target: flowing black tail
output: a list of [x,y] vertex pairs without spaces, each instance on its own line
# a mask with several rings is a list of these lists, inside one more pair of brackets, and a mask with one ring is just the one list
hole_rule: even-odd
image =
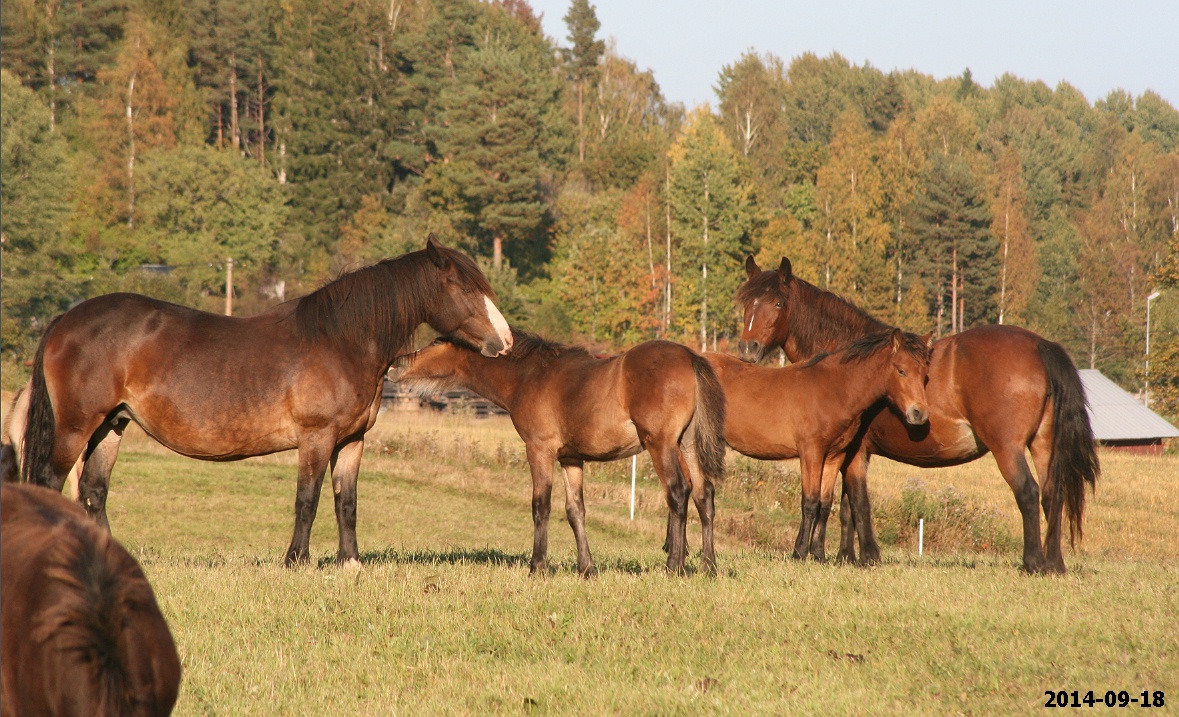
[[1085,504],[1085,483],[1093,490],[1101,470],[1087,410],[1087,402],[1078,371],[1066,351],[1058,344],[1044,340],[1037,347],[1048,376],[1049,392],[1054,404],[1053,427],[1053,439],[1048,480],[1053,492],[1052,504],[1059,505],[1062,495],[1070,523],[1070,545],[1083,536],[1082,522]]
[[35,354],[29,392],[30,396],[28,414],[24,437],[22,476],[24,481],[45,486],[51,485],[53,476],[52,459],[55,441],[55,417],[45,379],[44,368],[44,347],[59,317],[51,322],[46,330]]
[[693,426],[696,449],[703,472],[710,480],[718,482],[724,478],[726,444],[724,440],[724,429],[726,409],[725,396],[719,381],[711,365],[702,357],[693,353],[692,363],[696,379],[696,404],[697,408],[693,421]]

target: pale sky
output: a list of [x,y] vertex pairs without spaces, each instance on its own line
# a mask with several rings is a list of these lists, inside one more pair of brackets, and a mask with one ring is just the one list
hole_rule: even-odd
[[[822,57],[836,51],[858,66],[866,62],[883,71],[913,69],[939,79],[959,75],[969,67],[976,83],[988,87],[1006,71],[1027,80],[1042,80],[1051,88],[1063,79],[1084,93],[1091,104],[1119,87],[1136,96],[1151,88],[1179,109],[1179,0],[1083,0],[1047,2],[1036,0],[994,0],[969,2],[908,0],[591,0],[601,24],[600,39],[615,38],[619,54],[635,62],[640,70],[652,69],[666,99],[691,107],[704,102],[717,105],[713,88],[722,66],[734,63],[746,49],[773,53],[787,62],[808,50]],[[538,15],[543,14],[544,31],[562,46],[569,46],[564,19],[570,0],[528,0]]]

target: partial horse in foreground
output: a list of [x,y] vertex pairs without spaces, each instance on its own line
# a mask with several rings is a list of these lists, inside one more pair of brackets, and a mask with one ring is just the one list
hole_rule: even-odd
[[921,337],[895,330],[868,335],[833,355],[821,354],[805,364],[776,368],[758,366],[724,354],[708,353],[706,357],[716,370],[726,396],[725,441],[739,453],[761,460],[801,459],[802,514],[793,557],[804,560],[808,553],[820,561],[825,559],[825,527],[832,503],[836,476],[861,431],[862,415],[874,405],[885,401],[894,408],[897,416],[910,426],[923,426],[927,420],[925,381],[929,363],[929,336]]
[[724,397],[709,363],[686,347],[664,341],[649,341],[609,359],[597,359],[583,349],[552,343],[516,329],[513,351],[503,359],[489,360],[472,347],[456,341],[439,340],[400,363],[398,379],[418,391],[444,386],[464,386],[507,410],[525,446],[533,482],[534,541],[531,572],[547,571],[547,536],[554,462],[559,462],[565,475],[567,517],[576,538],[579,573],[589,575],[595,571],[586,536],[582,478],[584,461],[611,461],[648,451],[666,494],[669,511],[667,570],[677,573],[685,570],[687,501],[690,492],[702,521],[704,570],[715,572],[713,483],[723,478],[725,450],[721,434],[725,413]]
[[133,557],[75,503],[50,490],[34,486],[5,484],[0,489],[0,658],[0,711],[7,717],[54,715],[62,717],[155,717],[170,714],[178,694],[181,666],[176,646],[145,575]]
[[[893,413],[878,405],[868,416],[865,434],[843,468],[845,487],[841,516],[843,523],[840,558],[854,560],[857,534],[863,562],[878,562],[880,553],[872,526],[866,479],[869,458],[875,454],[920,467],[950,466],[973,461],[990,451],[1013,493],[1023,519],[1023,569],[1030,573],[1066,571],[1061,549],[1062,513],[1067,507],[1071,541],[1081,537],[1087,484],[1092,489],[1101,471],[1078,372],[1064,348],[1029,331],[1014,326],[994,325],[975,328],[937,340],[933,346],[927,390],[930,412],[928,430],[910,431]],[[783,258],[779,269],[762,271],[751,256],[746,261],[747,280],[737,292],[744,314],[740,348],[744,359],[754,362],[780,347],[791,361],[806,361],[820,352],[837,350],[858,339],[891,328],[844,300],[793,275],[790,260]],[[1029,449],[1041,484],[1037,485],[1024,455]],[[1041,503],[1048,529],[1041,544],[1039,511]]]
[[257,316],[242,318],[212,314],[134,294],[110,294],[85,301],[56,319],[45,333],[34,359],[24,469],[26,480],[59,490],[79,456],[85,457],[80,486],[81,500],[94,519],[107,526],[105,505],[110,475],[127,422],[133,420],[149,435],[178,454],[206,460],[227,461],[297,448],[299,465],[293,537],[284,559],[288,566],[309,561],[309,539],[325,472],[330,464],[339,536],[338,562],[358,560],[356,536],[356,484],[365,434],[376,420],[384,374],[395,359],[410,350],[413,333],[422,323],[472,342],[489,357],[511,349],[511,331],[493,302],[494,292],[472,259],[441,245],[431,236],[425,249],[359,269],[299,299],[282,303]]

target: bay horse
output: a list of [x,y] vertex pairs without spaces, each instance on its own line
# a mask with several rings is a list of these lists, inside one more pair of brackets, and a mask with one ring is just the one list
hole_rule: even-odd
[[74,502],[48,489],[34,486],[5,484],[0,489],[0,665],[0,710],[4,715],[121,716],[157,717],[170,714],[178,695],[181,667],[177,648],[148,581],[135,559]]
[[92,517],[108,528],[105,506],[109,477],[127,421],[134,420],[148,435],[179,454],[204,460],[227,461],[298,448],[298,477],[293,538],[285,555],[286,566],[308,562],[310,533],[325,472],[330,463],[339,537],[338,562],[359,560],[356,538],[356,483],[365,434],[377,417],[385,372],[398,355],[408,352],[414,331],[423,323],[473,342],[489,357],[507,353],[513,341],[487,280],[470,258],[437,242],[431,234],[424,249],[353,271],[301,298],[285,302],[255,317],[220,316],[126,292],[86,300],[56,319],[47,329],[34,358],[24,469],[26,480],[58,490],[79,454],[85,457],[80,487],[81,500]]
[[[930,412],[927,431],[909,431],[891,412],[878,409],[868,416],[860,445],[843,468],[845,487],[841,517],[845,521],[839,557],[855,561],[855,537],[859,538],[862,562],[878,563],[880,552],[872,526],[866,481],[869,458],[874,454],[919,467],[951,466],[971,462],[991,451],[1002,474],[1013,492],[1023,520],[1023,568],[1027,573],[1065,572],[1061,546],[1062,512],[1066,507],[1070,523],[1070,543],[1081,537],[1087,483],[1092,490],[1101,471],[1079,375],[1065,348],[1030,331],[1012,326],[989,324],[937,340],[933,345],[927,390]],[[784,257],[776,270],[761,270],[751,255],[745,262],[747,279],[735,296],[745,312],[739,349],[744,359],[755,362],[777,347],[792,361],[804,361],[819,352],[836,349],[860,337],[890,328],[854,305],[795,276],[790,261]],[[1039,487],[1027,463],[1024,450],[1029,450],[1040,481]],[[1047,520],[1047,532],[1041,544],[1039,503]]]
[[[21,466],[28,409],[31,381],[16,391],[0,433],[0,482],[18,482],[21,477]],[[73,500],[77,500],[79,495],[79,482],[82,466],[82,459],[80,455],[67,477],[65,486],[66,494]]]
[[648,341],[612,358],[596,358],[581,348],[552,343],[516,328],[513,351],[503,359],[489,360],[461,341],[442,339],[400,362],[398,379],[417,392],[460,385],[506,409],[525,446],[533,483],[534,541],[530,572],[547,572],[547,551],[553,465],[557,461],[565,472],[566,514],[576,539],[579,574],[590,577],[595,571],[586,536],[583,491],[583,462],[617,460],[648,450],[669,506],[667,570],[684,571],[688,491],[700,515],[703,535],[703,563],[706,571],[715,572],[713,483],[723,478],[725,450],[722,435],[725,412],[724,396],[709,364],[691,349],[666,341]]
[[727,410],[723,436],[730,447],[746,456],[763,460],[799,459],[801,466],[801,519],[793,557],[804,560],[808,553],[821,562],[825,559],[825,528],[833,499],[835,478],[860,430],[862,414],[883,401],[895,408],[901,421],[913,426],[925,425],[928,416],[925,391],[931,336],[920,337],[894,329],[863,337],[836,354],[820,354],[805,363],[778,368],[759,366],[719,352],[704,354],[715,369],[726,396]]

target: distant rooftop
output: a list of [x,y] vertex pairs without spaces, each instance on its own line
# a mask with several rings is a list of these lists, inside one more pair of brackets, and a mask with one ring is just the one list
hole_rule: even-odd
[[1096,439],[1102,441],[1129,441],[1179,437],[1179,430],[1153,411],[1147,408],[1134,397],[1095,369],[1081,369],[1079,372],[1089,404],[1090,420]]

